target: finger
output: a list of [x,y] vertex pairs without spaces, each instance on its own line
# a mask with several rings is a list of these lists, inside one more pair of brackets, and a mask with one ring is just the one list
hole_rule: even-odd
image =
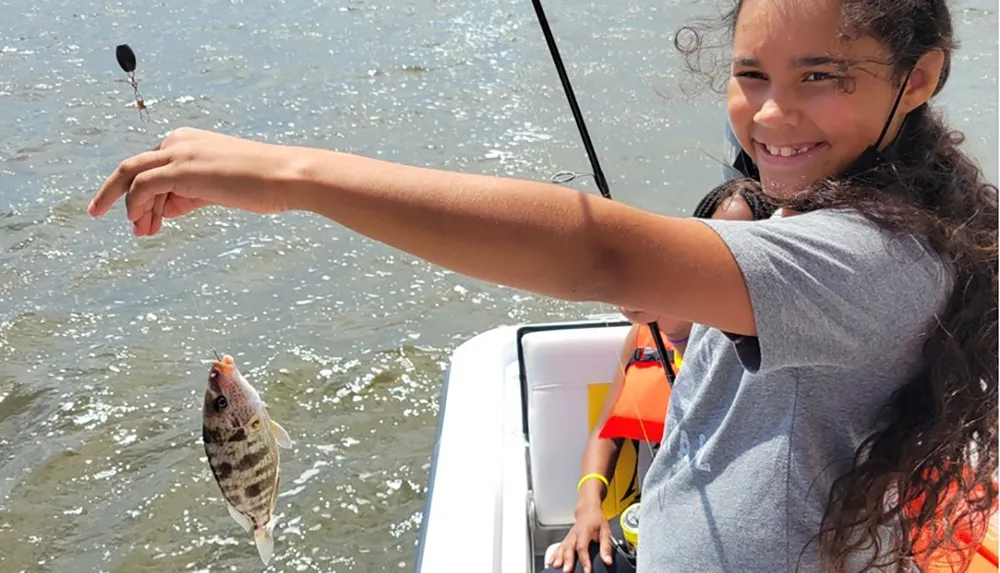
[[583,569],[584,573],[590,573],[591,567],[589,552],[589,540],[581,540],[577,544],[577,549],[578,559]]
[[169,161],[169,156],[166,152],[159,150],[153,150],[136,155],[121,162],[116,169],[105,181],[100,189],[95,195],[88,207],[89,214],[96,217],[105,214],[120,197],[128,192],[136,175],[150,169],[166,165]]
[[551,558],[552,562],[552,566],[559,568],[563,562],[563,554],[565,550],[565,540],[553,553]]
[[134,177],[126,197],[126,207],[128,219],[132,221],[137,221],[146,213],[152,211],[157,195],[165,195],[173,191],[172,174],[174,170],[172,164],[168,164],[143,171]]
[[156,196],[149,210],[144,211],[141,216],[134,224],[134,231],[137,236],[152,236],[158,231],[162,221],[163,204],[170,195],[166,194]]
[[171,198],[171,194],[158,195],[154,203],[152,213],[152,219],[149,234],[154,235],[161,230],[164,216],[165,203]]
[[135,236],[144,236],[148,235],[151,224],[152,216],[152,209],[144,213],[139,219],[133,222],[133,232]]
[[571,545],[566,548],[566,549],[563,555],[563,563],[564,561],[563,569],[564,573],[567,573],[573,570],[574,566],[575,556],[575,548]]
[[558,566],[554,564],[559,557],[559,554],[561,549],[561,545],[555,548],[550,554],[546,556],[545,565],[547,567]]
[[612,564],[612,552],[610,530],[609,524],[606,522],[601,526],[600,539],[600,553],[603,560],[606,565],[611,566]]

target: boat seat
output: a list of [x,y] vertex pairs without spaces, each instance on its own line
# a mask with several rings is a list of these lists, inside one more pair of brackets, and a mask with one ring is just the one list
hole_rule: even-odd
[[[526,333],[521,340],[526,395],[525,400],[530,469],[530,479],[537,525],[544,527],[559,527],[572,525],[577,496],[576,490],[584,450],[590,433],[592,420],[596,420],[608,387],[619,365],[621,348],[630,327],[626,325],[607,326],[590,324],[574,328],[561,327]],[[648,467],[648,461],[640,457],[640,463]]]

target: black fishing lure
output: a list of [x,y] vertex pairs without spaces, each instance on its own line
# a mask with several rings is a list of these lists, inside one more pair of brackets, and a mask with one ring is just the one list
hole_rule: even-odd
[[127,75],[135,93],[136,105],[139,112],[141,121],[145,122],[149,120],[149,113],[138,87],[138,83],[135,77],[135,72],[137,64],[136,56],[131,47],[126,44],[116,46],[116,58],[119,65]]

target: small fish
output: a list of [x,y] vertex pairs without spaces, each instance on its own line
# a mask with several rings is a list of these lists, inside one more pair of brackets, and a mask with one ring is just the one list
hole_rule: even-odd
[[269,417],[265,404],[256,390],[249,384],[236,367],[232,357],[224,354],[220,360],[212,361],[203,403],[203,442],[210,467],[223,495],[228,510],[233,519],[248,532],[253,532],[258,552],[265,565],[270,561],[274,551],[273,532],[277,519],[273,514],[279,490],[279,447],[290,448],[292,443],[287,432]]

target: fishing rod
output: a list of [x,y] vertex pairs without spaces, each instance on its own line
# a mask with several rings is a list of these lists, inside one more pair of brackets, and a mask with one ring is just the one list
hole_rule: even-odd
[[[592,142],[553,35],[541,4],[541,0],[532,0],[533,6],[567,98],[592,168],[595,181],[602,196],[607,199],[612,199],[608,184]],[[675,380],[675,373],[667,357],[667,353],[656,321],[646,324],[650,329],[660,360],[671,387]]]

